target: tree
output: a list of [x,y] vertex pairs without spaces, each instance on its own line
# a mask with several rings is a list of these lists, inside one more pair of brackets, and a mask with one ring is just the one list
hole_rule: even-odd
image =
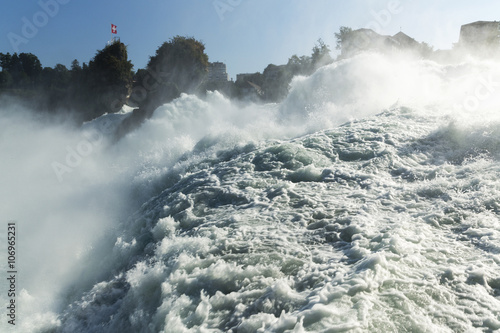
[[2,70],[5,71],[9,71],[12,57],[13,56],[8,53],[6,54],[0,53],[0,67],[2,67]]
[[185,37],[177,36],[165,43],[156,51],[156,55],[149,60],[148,67],[149,70],[155,70],[165,74],[165,78],[164,82],[171,82],[177,85],[183,92],[190,92],[199,85],[204,78],[208,71],[208,57],[205,53],[205,45],[191,37]]
[[43,89],[45,89],[45,93],[50,93],[50,90],[54,90],[65,91],[67,90],[70,83],[70,73],[66,67],[61,64],[57,64],[54,68],[46,67],[42,69],[41,76],[41,84]]
[[1,66],[2,70],[0,73],[0,89],[2,89],[11,88],[13,84],[13,80],[12,76],[9,71],[11,59],[12,57],[9,52],[6,54],[0,53],[0,68]]
[[147,67],[151,71],[156,71],[162,74],[164,78],[163,82],[171,82],[175,84],[184,92],[190,92],[199,85],[207,73],[208,69],[208,56],[204,53],[205,48],[204,44],[192,38],[177,36],[172,38],[169,42],[165,42],[156,52],[155,56],[151,57]]
[[84,110],[88,115],[84,118],[91,119],[108,112],[117,112],[125,102],[131,88],[132,80],[132,63],[128,60],[127,47],[122,43],[117,41],[98,51],[93,59],[89,62],[88,69],[84,70],[85,81],[83,89],[76,100],[76,107]]
[[333,60],[330,55],[330,51],[329,46],[325,44],[321,38],[317,40],[317,44],[313,47],[312,51],[313,51],[311,58],[312,65],[314,70],[325,65],[329,64],[333,62]]
[[82,69],[82,67],[80,65],[78,60],[76,59],[75,59],[72,61],[71,70],[73,72],[81,71]]
[[48,67],[44,67],[42,70],[41,77],[41,85],[43,88],[44,89],[51,89],[53,85],[55,74],[55,70],[52,68]]
[[132,65],[128,58],[126,47],[122,42],[114,42],[103,49],[97,52],[96,56],[89,63],[89,70],[92,77],[99,86],[99,88],[120,87],[122,90],[130,85],[132,77]]
[[70,83],[70,79],[71,79],[70,73],[66,66],[61,64],[58,64],[54,67],[53,72],[52,83],[53,87],[60,89],[65,90],[67,89]]
[[334,34],[337,40],[336,47],[336,49],[341,50],[344,45],[344,44],[349,38],[349,36],[352,32],[352,28],[344,26],[341,26],[339,32]]
[[39,81],[41,72],[42,72],[42,67],[41,63],[38,58],[34,55],[30,53],[19,53],[19,59],[21,63],[22,69],[29,79],[32,87]]
[[29,80],[26,73],[24,73],[22,63],[17,53],[15,53],[11,56],[7,57],[9,63],[5,63],[4,65],[6,69],[11,75],[14,88],[19,88],[23,87],[27,85]]
[[71,66],[70,75],[70,93],[73,97],[81,87],[82,86],[83,74],[83,69],[80,65],[78,60],[74,59],[72,62]]
[[[154,88],[149,89],[147,99],[140,104],[140,108],[146,108],[150,113],[159,106],[174,99],[182,92],[192,93],[197,92],[208,72],[208,57],[205,53],[205,45],[191,37],[186,37],[176,36],[161,45],[157,50],[155,55],[150,58],[147,67],[147,71],[155,82]],[[137,81],[137,85],[143,85],[143,81]],[[148,83],[148,87],[153,86]]]
[[287,70],[289,71],[292,76],[299,75],[306,75],[310,73],[310,70],[312,61],[311,57],[305,56],[298,57],[297,55],[293,55],[288,61],[287,65]]
[[3,72],[9,73],[13,87],[20,88],[28,88],[33,89],[39,83],[42,67],[38,58],[34,55],[30,53],[23,53],[10,55],[9,53],[5,54],[0,53],[0,66]]
[[7,71],[0,71],[0,89],[4,89],[11,88],[11,87],[13,83],[12,78],[9,72]]

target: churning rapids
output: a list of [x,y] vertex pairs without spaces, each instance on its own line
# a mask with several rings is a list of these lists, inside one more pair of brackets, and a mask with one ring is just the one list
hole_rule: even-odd
[[[187,94],[157,109],[153,117],[118,142],[108,142],[104,130],[127,116],[126,112],[101,117],[75,132],[65,125],[48,124],[21,110],[4,107],[1,126],[0,153],[7,157],[2,175],[2,216],[19,221],[19,332],[492,332],[500,328],[500,64],[472,59],[451,66],[413,59],[392,59],[368,53],[324,67],[308,78],[294,78],[289,96],[279,105],[237,104],[215,92],[202,99]],[[52,162],[64,163],[68,153],[83,145],[82,141],[93,148],[58,179]]]

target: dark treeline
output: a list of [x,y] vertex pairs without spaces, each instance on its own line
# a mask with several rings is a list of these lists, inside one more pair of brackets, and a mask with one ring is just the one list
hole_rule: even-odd
[[33,109],[53,113],[71,114],[79,122],[91,120],[103,114],[118,112],[125,103],[137,108],[128,121],[123,124],[124,130],[128,130],[150,115],[157,107],[174,99],[184,92],[202,95],[211,90],[218,90],[230,98],[250,99],[266,101],[279,101],[287,95],[292,78],[297,75],[309,75],[319,67],[332,62],[329,47],[320,40],[314,47],[310,56],[292,56],[286,65],[279,66],[271,64],[265,68],[262,73],[248,74],[235,82],[211,82],[207,80],[209,64],[204,44],[190,37],[175,36],[158,48],[155,55],[151,56],[146,68],[133,71],[133,65],[128,58],[126,46],[119,41],[114,41],[98,51],[90,61],[81,65],[77,60],[73,61],[69,69],[60,63],[52,67],[43,67],[37,56],[31,53],[9,54],[0,53],[0,94],[16,98]]
[[132,65],[128,59],[125,45],[119,42],[114,42],[97,52],[94,58],[81,66],[77,60],[73,61],[70,69],[60,63],[52,68],[42,66],[38,58],[31,53],[9,54],[0,53],[0,65],[3,69],[0,73],[0,92],[6,95],[16,97],[35,109],[55,113],[60,112],[71,113],[80,121],[86,121],[108,112],[118,111],[125,102],[133,78]]
[[94,58],[82,65],[76,60],[73,61],[70,69],[60,63],[53,67],[43,67],[37,56],[31,53],[9,54],[0,53],[0,94],[16,98],[34,109],[56,113],[61,112],[70,113],[80,121],[87,121],[106,113],[118,112],[125,103],[138,107],[145,113],[151,113],[154,108],[179,96],[181,92],[199,92],[208,67],[208,57],[204,51],[204,45],[193,38],[181,37],[177,36],[162,45],[150,59],[147,67],[134,73],[132,63],[128,58],[126,45],[118,41],[109,44],[97,52]]

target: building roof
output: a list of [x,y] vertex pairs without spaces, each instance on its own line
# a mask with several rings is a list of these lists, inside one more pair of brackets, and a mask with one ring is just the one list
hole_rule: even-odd
[[414,46],[418,44],[419,44],[415,39],[411,37],[400,31],[400,32],[391,37],[402,46]]
[[415,41],[415,39],[407,35],[401,31],[399,32],[393,36],[392,37],[398,40],[402,40]]
[[350,33],[355,34],[360,34],[360,33],[373,37],[381,38],[390,37],[385,35],[380,35],[380,34],[371,29],[363,28],[355,30],[354,30]]
[[477,21],[475,22],[470,23],[463,25],[462,26],[462,27],[473,26],[478,26],[492,24],[499,24],[500,22],[496,21]]

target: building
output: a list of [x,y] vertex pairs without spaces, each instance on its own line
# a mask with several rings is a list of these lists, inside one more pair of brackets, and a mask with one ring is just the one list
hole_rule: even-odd
[[500,22],[494,21],[479,21],[471,23],[462,26],[460,32],[460,36],[458,45],[471,51],[483,51],[486,49],[496,48],[500,46]]
[[416,39],[410,37],[404,33],[400,32],[391,37],[397,44],[400,49],[417,49],[421,47],[421,44],[415,40]]
[[253,76],[256,74],[254,73],[243,73],[241,74],[237,74],[236,77],[236,82],[244,82],[248,80]]
[[266,67],[266,68],[263,73],[265,81],[275,81],[279,80],[286,68],[286,65],[275,65],[271,64]]
[[370,29],[359,29],[351,31],[346,39],[342,44],[341,55],[343,58],[347,58],[364,51],[392,52],[407,51],[419,51],[421,48],[421,44],[401,31],[393,36],[381,35]]
[[386,42],[387,36],[383,36],[370,29],[361,29],[350,31],[348,37],[342,42],[341,57],[346,58],[353,56],[358,53],[363,51],[374,50],[379,50],[383,48]]
[[221,62],[214,62],[209,64],[208,81],[213,82],[225,82],[229,81],[229,76],[227,72],[226,64],[225,64]]

